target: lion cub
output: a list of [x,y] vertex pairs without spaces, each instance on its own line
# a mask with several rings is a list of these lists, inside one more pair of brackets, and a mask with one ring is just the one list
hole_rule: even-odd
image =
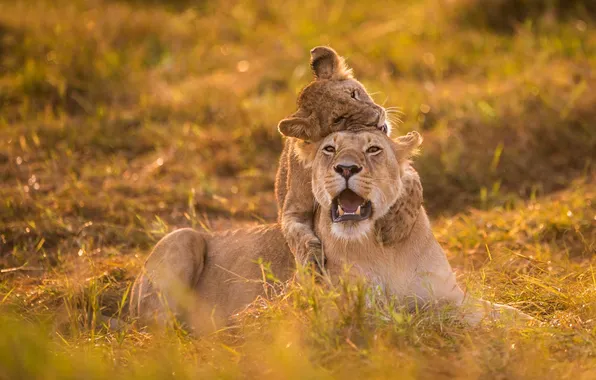
[[287,137],[280,159],[276,178],[275,189],[278,208],[278,219],[285,237],[298,265],[306,265],[310,263],[321,264],[321,243],[313,231],[313,212],[316,204],[311,189],[311,162],[308,162],[306,151],[311,143],[317,142],[333,132],[346,130],[355,131],[369,129],[379,129],[389,135],[390,131],[387,122],[384,108],[374,103],[361,83],[353,78],[351,69],[346,66],[344,59],[329,47],[317,47],[311,50],[311,67],[316,79],[302,90],[297,100],[298,110],[292,115],[279,123],[278,128],[281,134]]

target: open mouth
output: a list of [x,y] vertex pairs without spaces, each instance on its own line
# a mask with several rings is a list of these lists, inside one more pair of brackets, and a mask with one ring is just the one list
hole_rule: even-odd
[[339,194],[332,202],[331,213],[331,218],[334,223],[348,221],[361,221],[370,218],[372,211],[372,205],[370,201],[363,198],[350,189],[346,189]]

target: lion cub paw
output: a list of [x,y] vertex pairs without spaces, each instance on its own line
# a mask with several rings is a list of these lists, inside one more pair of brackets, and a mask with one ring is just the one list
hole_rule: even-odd
[[324,268],[325,264],[325,260],[322,249],[322,245],[319,239],[313,239],[308,241],[304,245],[304,250],[301,255],[302,260],[301,261],[303,265],[314,269],[318,274],[323,273]]

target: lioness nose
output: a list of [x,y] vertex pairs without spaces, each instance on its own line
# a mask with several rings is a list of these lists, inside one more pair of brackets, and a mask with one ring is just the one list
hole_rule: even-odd
[[355,165],[335,165],[334,170],[339,174],[346,179],[348,179],[353,175],[357,174],[358,173],[362,170],[362,167]]

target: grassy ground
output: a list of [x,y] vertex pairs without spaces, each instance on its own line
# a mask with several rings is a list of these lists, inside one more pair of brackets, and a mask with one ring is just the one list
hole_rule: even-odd
[[[0,378],[175,378],[261,376],[266,378],[451,377],[474,378],[594,378],[596,374],[596,71],[595,11],[590,1],[476,1],[324,2],[319,0],[278,2],[97,0],[21,1],[0,1]],[[281,144],[275,124],[293,111],[297,91],[310,80],[308,50],[319,44],[330,44],[343,54],[378,102],[403,108],[401,132],[417,129],[426,137],[416,165],[424,184],[426,205],[438,237],[468,291],[491,300],[512,304],[543,321],[544,325],[512,330],[497,325],[470,329],[426,312],[410,315],[385,304],[362,306],[363,288],[326,293],[317,288],[291,287],[270,301],[263,301],[235,321],[234,329],[197,340],[180,331],[158,336],[131,327],[115,332],[102,325],[99,315],[124,315],[127,289],[152,245],[167,232],[182,226],[216,229],[275,220],[273,178]]]

